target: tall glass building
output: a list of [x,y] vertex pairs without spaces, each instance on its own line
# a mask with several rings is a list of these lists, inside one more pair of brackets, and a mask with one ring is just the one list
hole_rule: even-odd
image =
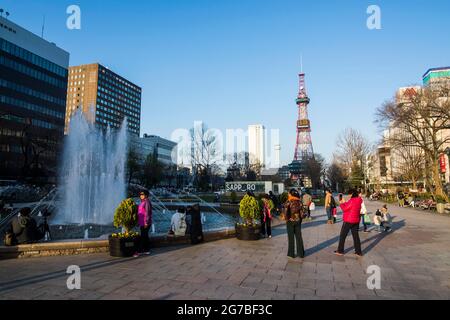
[[13,179],[32,176],[47,177],[56,176],[57,159],[64,134],[64,126],[69,58],[69,53],[6,19],[0,17],[0,179]]

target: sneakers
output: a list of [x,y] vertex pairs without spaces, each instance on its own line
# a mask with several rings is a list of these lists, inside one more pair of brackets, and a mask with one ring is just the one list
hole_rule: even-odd
[[151,252],[149,251],[140,253],[136,252],[133,256],[135,258],[137,258],[141,256],[147,256],[151,255]]
[[334,254],[338,256],[344,256],[344,254],[337,251],[334,251]]
[[268,238],[268,240],[272,239],[272,238],[271,234]]
[[362,254],[354,253],[356,256],[361,258],[364,256]]

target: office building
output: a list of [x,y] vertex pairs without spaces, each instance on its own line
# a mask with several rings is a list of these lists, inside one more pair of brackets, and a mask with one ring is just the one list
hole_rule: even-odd
[[138,153],[141,161],[145,161],[146,158],[151,154],[157,156],[157,160],[167,165],[177,165],[177,143],[160,137],[155,135],[150,135],[144,134],[144,137],[140,138],[136,136],[132,136],[131,142],[132,146]]
[[19,177],[55,177],[59,153],[64,135],[64,122],[66,101],[69,58],[69,53],[51,43],[10,21],[0,17],[0,165],[0,177],[7,179],[15,179]]
[[431,68],[428,70],[426,72],[423,76],[423,85],[425,86],[430,85],[441,84],[445,82],[449,83],[450,81],[450,67],[439,67],[437,68]]
[[66,117],[65,132],[68,133],[71,115],[78,110],[82,110],[88,120],[104,128],[119,128],[122,124],[125,117],[128,121],[128,129],[131,134],[136,136],[140,136],[141,98],[142,90],[141,88],[98,63],[70,67],[68,83]]

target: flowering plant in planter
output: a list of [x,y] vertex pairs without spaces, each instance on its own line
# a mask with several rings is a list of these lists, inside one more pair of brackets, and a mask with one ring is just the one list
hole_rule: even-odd
[[259,219],[260,217],[260,206],[257,199],[256,198],[249,195],[245,195],[241,201],[240,204],[239,212],[241,217],[244,221],[244,225],[242,226],[251,225],[249,226],[254,225],[255,220]]
[[241,199],[239,212],[242,219],[244,223],[236,223],[236,237],[240,240],[252,241],[260,239],[260,226],[254,222],[260,218],[260,206],[257,199],[254,197],[246,194],[242,200]]
[[124,233],[130,235],[133,228],[137,226],[138,220],[137,214],[138,208],[134,200],[130,198],[130,199],[123,200],[117,208],[115,212],[114,219],[114,226],[117,228],[124,228],[126,232]]
[[126,238],[134,238],[139,236],[139,233],[135,232],[126,232],[124,233],[114,233],[110,236],[113,238],[117,238],[119,239]]
[[114,219],[114,226],[117,228],[122,228],[125,230],[120,233],[114,233],[109,238],[109,243],[110,255],[116,257],[130,257],[136,252],[139,245],[140,238],[138,233],[132,231],[132,229],[136,227],[138,223],[137,213],[138,209],[136,203],[131,199],[126,199],[121,202],[115,212]]

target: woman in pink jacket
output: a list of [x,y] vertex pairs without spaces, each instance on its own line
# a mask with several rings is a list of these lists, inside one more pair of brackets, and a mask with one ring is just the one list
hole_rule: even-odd
[[343,224],[340,236],[339,246],[337,251],[335,251],[335,254],[340,256],[344,255],[344,248],[346,239],[349,232],[351,230],[354,242],[355,252],[356,256],[362,257],[361,244],[358,231],[359,227],[361,210],[362,203],[362,199],[359,195],[358,191],[354,190],[350,200],[340,205],[343,212]]
[[152,207],[151,203],[149,199],[149,191],[145,190],[140,192],[140,196],[141,202],[138,207],[138,223],[140,228],[141,234],[141,239],[139,248],[139,252],[135,253],[133,257],[137,257],[140,255],[150,255],[150,244],[149,231],[151,227],[152,223]]

